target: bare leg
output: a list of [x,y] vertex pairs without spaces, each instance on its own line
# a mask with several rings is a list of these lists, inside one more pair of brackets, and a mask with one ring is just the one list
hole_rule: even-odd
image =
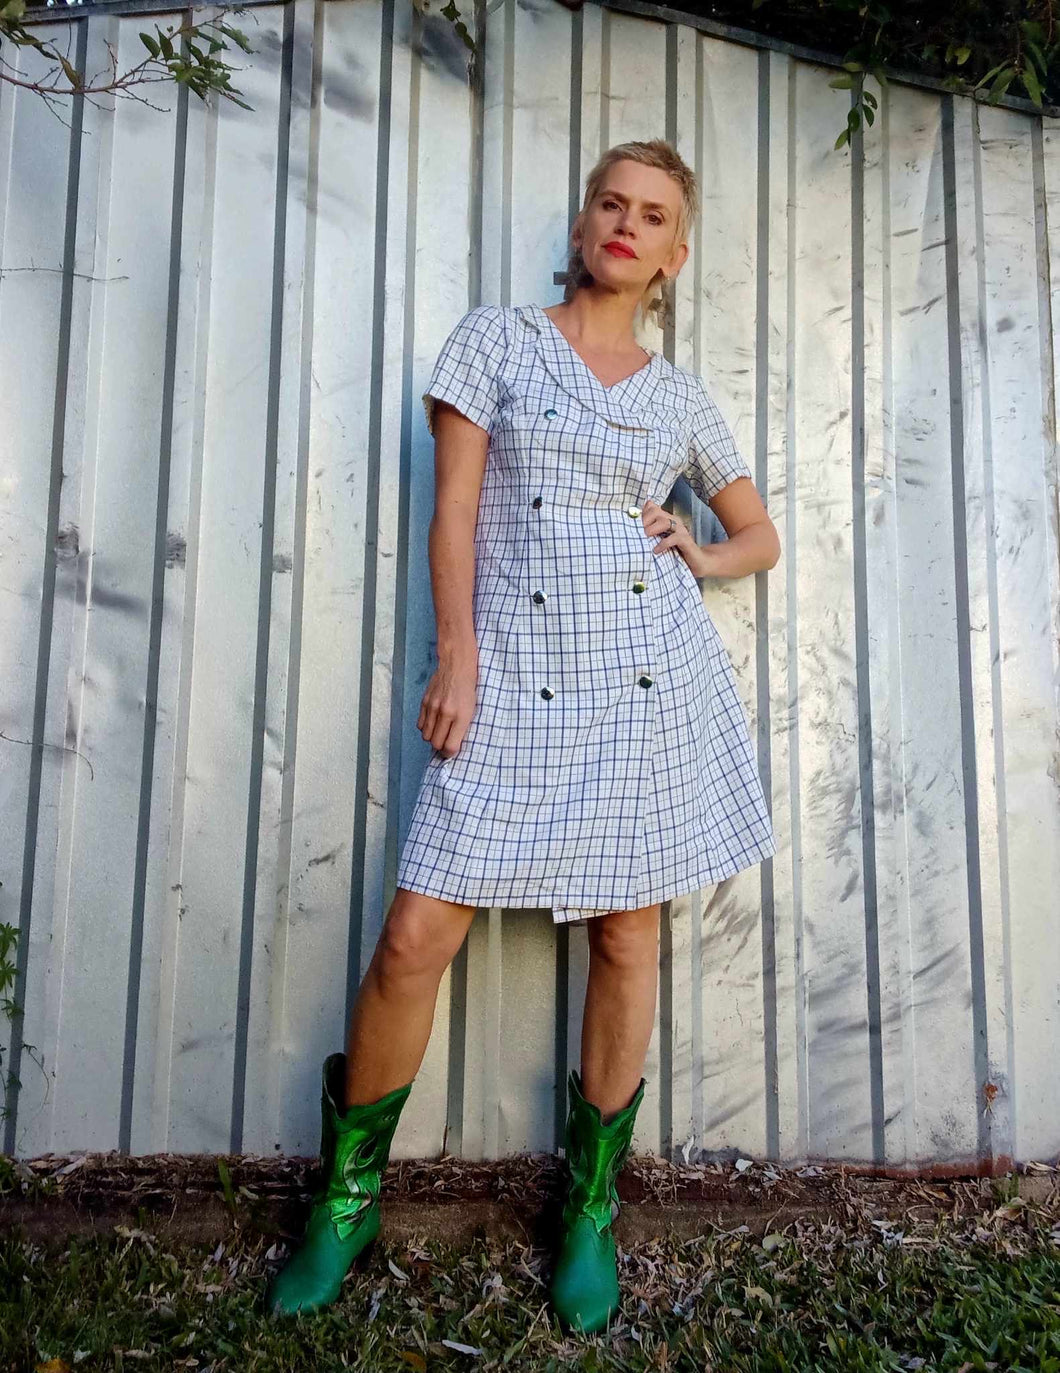
[[398,888],[389,910],[372,959],[361,984],[350,1021],[347,1043],[346,1106],[369,1104],[412,1080],[418,1071],[430,1037],[440,980],[467,935],[476,906],[456,904]]
[[638,1087],[654,1022],[658,976],[659,902],[651,906],[594,917],[587,924],[590,958],[583,1017],[581,1049],[581,1075],[583,1096],[600,1109],[605,1124],[617,1113],[628,1106]]

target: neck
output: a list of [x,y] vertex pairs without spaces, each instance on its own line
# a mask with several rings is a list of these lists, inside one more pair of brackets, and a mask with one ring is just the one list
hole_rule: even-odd
[[550,308],[548,312],[553,321],[561,326],[566,336],[583,351],[603,356],[610,355],[621,357],[637,350],[644,351],[634,336],[633,321],[640,298],[601,290],[597,287],[583,287],[578,290],[570,301]]

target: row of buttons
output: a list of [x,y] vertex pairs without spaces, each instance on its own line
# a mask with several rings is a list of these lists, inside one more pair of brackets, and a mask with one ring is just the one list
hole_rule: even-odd
[[[637,680],[639,686],[646,689],[653,684],[653,678],[643,673]],[[553,698],[555,694],[552,688],[545,686],[540,689],[540,694],[544,699],[549,700]]]
[[[547,599],[547,593],[540,589],[534,591],[531,598],[535,603],[540,604],[544,603]],[[642,582],[638,581],[633,583],[631,590],[638,594],[643,593],[646,589],[646,584]]]
[[[653,685],[653,678],[646,674],[638,676],[638,685],[645,689]],[[640,507],[632,505],[627,508],[625,513],[631,518],[639,518],[643,512]],[[541,604],[547,599],[547,593],[541,590],[536,590],[531,597],[536,603]],[[540,691],[541,697],[547,700],[554,699],[555,692],[548,686],[543,686]],[[646,591],[646,584],[638,581],[633,583],[632,590],[638,594]],[[543,502],[541,497],[537,495],[532,502],[533,508],[538,509],[542,507]],[[550,419],[555,417],[557,412],[553,409],[549,409],[544,412],[545,417]]]

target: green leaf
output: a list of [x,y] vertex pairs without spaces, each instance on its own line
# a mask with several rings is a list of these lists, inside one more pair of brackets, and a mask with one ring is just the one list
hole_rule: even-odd
[[972,51],[969,46],[961,46],[956,49],[955,54],[956,61],[958,65],[962,65],[966,62]]
[[243,51],[249,54],[252,50],[246,37],[242,32],[229,25],[218,23],[214,26],[235,42],[241,47]]
[[217,1167],[226,1203],[230,1208],[234,1208],[235,1201],[230,1172],[225,1159],[217,1158]]
[[851,89],[854,83],[852,77],[848,75],[838,76],[829,82],[829,87],[836,89]]
[[1042,97],[1041,88],[1033,66],[1029,65],[1019,73],[1031,99],[1040,109],[1042,105]]
[[168,60],[174,58],[174,50],[173,45],[169,36],[158,31],[159,35],[161,50],[164,57]]
[[9,0],[0,11],[0,19],[15,22],[20,21],[25,13],[26,7],[25,0]]
[[1027,37],[1026,42],[1026,46],[1032,57],[1036,61],[1043,80],[1047,80],[1049,72],[1049,64],[1040,47],[1031,39]]
[[1004,63],[1001,63],[989,70],[976,84],[972,90],[977,90],[993,78],[996,74],[1002,70]]
[[158,58],[160,51],[158,43],[147,33],[141,32],[139,36],[152,57]]
[[1015,67],[1005,67],[998,75],[989,94],[990,101],[995,102],[1004,95],[1016,74]]

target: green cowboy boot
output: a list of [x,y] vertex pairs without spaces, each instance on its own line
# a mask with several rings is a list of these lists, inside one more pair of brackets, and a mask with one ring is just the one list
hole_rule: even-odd
[[395,1129],[413,1083],[396,1089],[372,1104],[351,1106],[341,1113],[335,1102],[345,1102],[345,1053],[335,1053],[325,1059],[322,1078],[321,1184],[314,1196],[302,1243],[272,1280],[267,1296],[267,1309],[278,1314],[323,1307],[337,1299],[343,1279],[353,1261],[376,1237],[380,1229],[379,1192]]
[[615,1181],[629,1151],[636,1114],[643,1098],[645,1082],[643,1077],[630,1104],[604,1126],[599,1108],[583,1099],[579,1074],[572,1069],[568,1084],[569,1106],[565,1137],[565,1152],[569,1173],[569,1188],[562,1214],[562,1234],[550,1289],[553,1308],[563,1323],[589,1334],[604,1328],[620,1304],[615,1245],[610,1227],[620,1211]]

